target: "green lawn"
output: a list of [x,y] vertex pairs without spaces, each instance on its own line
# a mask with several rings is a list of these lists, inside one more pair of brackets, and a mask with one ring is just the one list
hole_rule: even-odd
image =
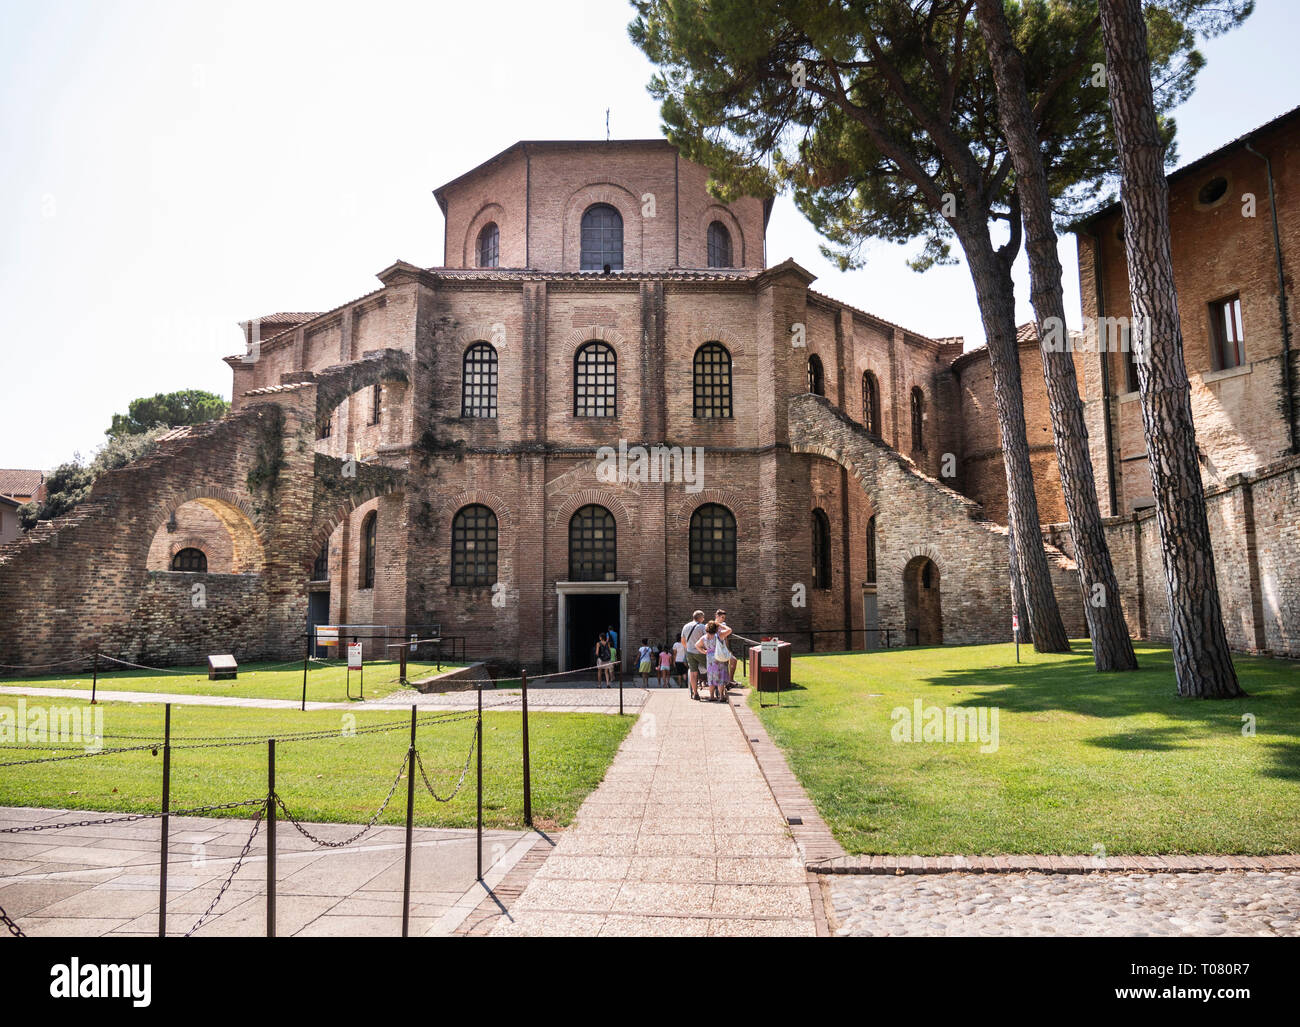
[[[207,667],[174,667],[166,672],[120,668],[110,671],[103,670],[102,661],[97,687],[102,690],[157,692],[204,695],[301,700],[303,684],[302,663],[241,663],[236,680],[209,681]],[[363,682],[360,671],[351,672],[350,681],[344,661],[309,662],[307,680],[307,701],[346,701],[350,692],[351,698],[379,699],[404,688],[399,682],[399,664],[395,661],[372,661],[365,664]],[[55,674],[21,678],[0,677],[0,685],[78,689],[90,694],[93,676],[86,672],[73,676]],[[408,662],[407,678],[412,681],[438,673],[436,664],[430,661]],[[441,666],[444,671],[465,665],[443,661]]]
[[[409,712],[299,711],[173,706],[172,809],[257,797],[266,793],[267,745],[260,743],[233,747],[185,748],[185,736],[267,736],[307,730],[332,732],[320,741],[277,741],[277,790],[295,816],[320,822],[366,822],[388,792],[409,744]],[[0,769],[0,805],[148,812],[160,809],[162,758],[146,750]],[[601,714],[531,714],[529,719],[534,821],[540,827],[567,824],[587,794],[597,786],[635,718]],[[521,716],[517,713],[489,712],[484,715],[484,823],[494,828],[522,825]],[[441,724],[420,723],[416,742],[433,788],[445,797],[458,779],[471,743],[475,720],[471,716]],[[113,735],[161,737],[163,708],[154,704],[103,703],[103,731],[105,748],[142,744]],[[470,827],[475,823],[475,768],[471,763],[465,786],[451,803],[435,803],[417,776],[416,823],[425,826]],[[0,763],[64,753],[0,745]],[[405,823],[405,787],[403,783],[380,822]],[[352,720],[358,728],[385,724],[400,725],[398,730],[344,737],[341,729]],[[88,707],[83,700],[57,699],[50,706]],[[2,696],[0,707],[15,710],[20,697]],[[246,808],[215,815],[248,816]],[[39,700],[25,697],[28,713]]]
[[[923,855],[1021,853],[1070,854],[1275,854],[1300,852],[1300,664],[1242,656],[1235,661],[1247,698],[1228,702],[1177,698],[1169,648],[1139,644],[1139,673],[1096,674],[1086,640],[1069,655],[1044,655],[1022,646],[1019,666],[1010,645],[935,648],[799,657],[792,666],[797,687],[781,696],[782,706],[761,708],[757,692],[749,700],[837,837],[849,852]],[[891,712],[920,699],[925,707],[985,707],[998,709],[998,749],[982,755],[979,744],[893,741]],[[1243,737],[1243,714],[1254,715],[1256,735]]]

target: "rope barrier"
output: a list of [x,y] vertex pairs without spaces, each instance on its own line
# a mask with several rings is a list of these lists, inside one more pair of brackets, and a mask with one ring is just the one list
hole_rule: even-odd
[[0,669],[25,670],[32,670],[51,667],[70,665],[76,663],[88,662],[93,660],[93,656],[83,656],[75,658],[47,663],[19,665],[0,664]]
[[366,824],[356,833],[343,841],[331,841],[319,838],[306,829],[287,807],[278,792],[273,794],[275,803],[298,832],[306,838],[319,846],[331,848],[342,848],[358,840],[373,829],[379,818],[390,803],[409,761],[409,752],[403,756],[401,765],[385,799]]
[[258,799],[260,808],[254,820],[251,832],[229,875],[224,882],[210,905],[185,935],[185,937],[190,937],[197,931],[213,912],[221,900],[247,856],[260,827],[262,820],[266,813],[266,799]]
[[104,749],[74,754],[0,763],[0,768],[88,758],[157,748],[160,743],[156,743],[149,745]]
[[156,819],[166,816],[184,816],[219,810],[236,808],[265,803],[264,797],[250,800],[243,800],[219,804],[214,804],[186,809],[144,814],[133,814],[114,817],[50,824],[38,824],[19,827],[0,829],[0,834],[29,833],[78,827],[89,827]]
[[432,786],[425,771],[419,751],[416,751],[416,762],[425,786],[433,798],[440,803],[450,802],[462,789],[477,742],[477,731],[472,737],[465,762],[454,790],[446,797],[439,796]]

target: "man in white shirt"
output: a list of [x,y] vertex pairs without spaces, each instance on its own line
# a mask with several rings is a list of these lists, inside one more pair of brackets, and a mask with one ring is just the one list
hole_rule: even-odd
[[685,649],[689,675],[689,685],[693,701],[699,699],[698,692],[700,676],[706,672],[706,656],[695,649],[695,642],[705,634],[705,614],[700,610],[695,610],[691,621],[687,622],[682,628],[680,640]]

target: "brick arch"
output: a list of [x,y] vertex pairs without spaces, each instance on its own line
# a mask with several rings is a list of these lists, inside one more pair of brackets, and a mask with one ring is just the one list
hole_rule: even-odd
[[494,329],[503,323],[490,324],[485,322],[476,322],[461,326],[452,336],[450,342],[463,356],[464,350],[475,343],[482,342],[490,343],[498,352],[508,344],[504,342],[500,343],[494,338]]
[[587,342],[598,341],[604,342],[614,348],[616,355],[621,356],[628,343],[622,332],[615,328],[602,325],[594,325],[589,327],[578,329],[570,333],[564,344],[567,348],[570,364],[578,352]]
[[395,381],[407,384],[410,380],[410,355],[404,351],[389,348],[365,353],[362,359],[330,367],[316,374],[315,379],[316,390],[315,421],[318,425],[349,397],[365,388],[387,381]]
[[708,342],[718,342],[725,346],[733,359],[733,370],[737,358],[750,356],[750,347],[744,339],[728,329],[713,321],[706,320],[698,323],[690,323],[684,326],[684,337],[692,357],[699,348]]
[[738,268],[746,268],[746,240],[739,221],[728,208],[720,204],[712,204],[703,211],[697,222],[698,238],[702,241],[703,249],[700,267],[708,267],[707,238],[709,225],[715,220],[723,223],[731,234],[733,267]]
[[[479,489],[468,489],[442,499],[434,505],[435,519],[440,523],[444,523],[449,533],[452,519],[458,511],[466,506],[477,504],[488,507],[497,518],[499,535],[502,531],[515,527],[512,509],[504,498],[495,492]],[[505,548],[499,545],[499,551],[503,552]]]
[[[190,502],[200,503],[209,509],[218,519],[230,538],[232,549],[232,573],[260,573],[265,569],[267,544],[265,530],[247,497],[225,487],[208,485],[185,490],[167,501],[160,516],[155,519],[150,529],[141,541],[143,557],[138,563],[148,566],[154,542],[176,511]],[[211,542],[201,541],[196,547],[208,554]],[[168,563],[178,549],[168,544]]]
[[705,488],[700,492],[687,495],[678,501],[672,511],[672,528],[678,531],[683,536],[689,529],[690,519],[696,509],[703,505],[714,503],[724,506],[731,512],[736,521],[738,539],[747,524],[740,512],[743,500],[739,493],[732,489],[718,488]]
[[900,576],[904,574],[908,566],[917,558],[925,558],[930,560],[935,566],[939,572],[941,579],[947,575],[947,566],[934,546],[927,543],[913,545],[907,548],[895,562],[897,564],[896,573]]
[[612,182],[599,182],[583,186],[574,191],[565,202],[562,223],[562,244],[561,267],[567,271],[578,271],[581,263],[581,217],[591,205],[605,203],[617,209],[623,220],[623,266],[625,270],[640,270],[643,266],[643,225],[640,196],[623,186]]
[[507,266],[501,259],[501,243],[505,236],[506,209],[497,202],[489,202],[479,209],[470,221],[464,241],[461,266],[465,268],[477,268],[477,242],[480,231],[488,222],[496,222],[498,229],[498,266]]
[[350,497],[333,506],[317,517],[312,533],[312,542],[306,554],[300,561],[300,565],[309,572],[314,569],[314,563],[322,548],[327,545],[334,531],[352,512],[384,496],[405,491],[399,482],[388,482],[381,484],[373,484],[361,487]]
[[635,520],[624,502],[613,490],[592,486],[570,494],[561,503],[553,508],[549,520],[548,532],[553,533],[562,527],[567,531],[568,524],[574,513],[583,506],[593,504],[605,507],[613,514],[620,533],[620,550],[624,539],[623,528],[630,530],[636,528]]

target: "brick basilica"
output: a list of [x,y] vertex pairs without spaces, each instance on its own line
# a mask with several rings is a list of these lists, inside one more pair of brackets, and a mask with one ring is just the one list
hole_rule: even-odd
[[[198,662],[210,652],[288,659],[301,652],[307,624],[381,625],[464,637],[468,656],[549,669],[587,665],[597,632],[613,625],[628,646],[670,640],[693,610],[723,608],[740,634],[779,633],[801,650],[1008,640],[1010,632],[1005,483],[986,352],[910,330],[815,292],[813,276],[792,260],[770,262],[764,239],[771,204],[753,197],[723,205],[707,193],[708,174],[661,140],[518,143],[434,192],[445,218],[444,267],[396,263],[378,273],[379,289],[325,312],[279,313],[245,323],[246,352],[226,358],[233,374],[233,409],[220,421],[172,431],[147,458],[101,477],[87,503],[0,549],[0,663],[32,662],[99,649],[143,662]],[[1083,600],[1061,522],[1064,517],[1035,335],[1021,335],[1026,410],[1040,506],[1059,603],[1071,636],[1085,635]],[[1131,625],[1144,602],[1141,565],[1116,556]],[[1097,355],[1075,354],[1086,405],[1094,415]],[[1129,539],[1141,511],[1113,511],[1107,530]],[[1241,647],[1289,651],[1298,618],[1288,606],[1279,643]],[[648,474],[638,451],[660,458]]]

